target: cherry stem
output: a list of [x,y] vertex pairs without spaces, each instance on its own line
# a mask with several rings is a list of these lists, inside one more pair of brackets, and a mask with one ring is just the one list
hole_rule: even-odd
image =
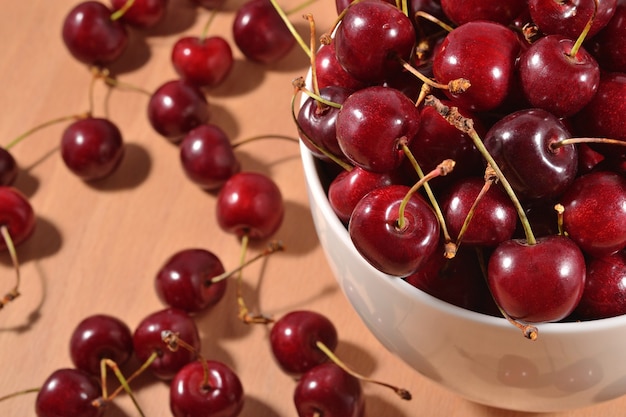
[[575,42],[571,50],[568,55],[570,58],[574,58],[578,52],[587,36],[596,17],[598,6],[598,0],[594,0],[594,9],[590,18]]
[[616,139],[606,138],[577,137],[579,138],[570,138],[564,139],[550,143],[550,147],[553,151],[561,147],[569,145],[585,143],[591,143],[606,144],[622,146],[626,146],[626,141]]
[[276,0],[270,0],[275,9],[293,36],[296,41],[301,47],[308,57],[311,57],[311,51],[300,35],[297,31],[287,15],[278,4]]
[[65,122],[71,120],[77,120],[83,118],[89,117],[90,113],[86,113],[78,115],[65,116],[53,119],[36,126],[25,132],[20,135],[14,139],[8,144],[4,147],[7,151],[11,148],[16,145],[27,137],[33,134],[42,129],[58,123]]
[[445,105],[438,99],[430,94],[425,100],[424,104],[434,107],[440,115],[446,119],[451,125],[470,136],[475,146],[494,171],[499,181],[514,205],[525,233],[527,243],[531,245],[536,244],[536,239],[533,233],[529,221],[519,200],[507,179],[493,158],[484,145],[480,137],[473,126],[473,120],[465,117],[460,114],[457,107],[450,107]]
[[331,349],[327,347],[324,343],[320,341],[316,341],[316,347],[320,349],[330,360],[346,372],[352,376],[360,380],[367,382],[376,384],[390,389],[394,391],[401,399],[406,400],[411,400],[412,396],[410,392],[404,388],[400,388],[384,382],[376,380],[370,378],[355,372],[351,369],[333,353]]
[[195,355],[202,365],[203,371],[203,381],[202,388],[209,390],[213,388],[209,382],[209,370],[208,365],[206,359],[202,356],[200,352],[191,345],[180,338],[178,334],[173,332],[169,330],[164,330],[161,335],[163,341],[167,346],[170,351],[175,352],[181,347],[185,349]]
[[0,233],[2,236],[5,243],[13,264],[16,275],[16,281],[15,285],[12,290],[5,294],[5,295],[0,301],[0,309],[1,309],[10,302],[16,299],[20,295],[19,288],[21,282],[20,269],[17,254],[14,243],[7,226],[3,224],[0,227]]
[[209,29],[212,23],[217,15],[218,11],[221,9],[223,2],[219,2],[221,3],[217,7],[212,9],[207,20],[199,37],[200,42],[202,42],[206,39],[208,35]]
[[297,143],[300,141],[297,138],[285,135],[275,134],[268,134],[266,135],[260,135],[247,138],[234,143],[231,146],[234,148],[236,148],[243,145],[257,140],[268,139],[274,139],[285,140]]
[[447,24],[438,18],[426,12],[420,10],[415,12],[414,15],[416,18],[419,17],[423,18],[431,22],[436,24],[446,31],[451,33],[454,29],[453,27]]
[[236,268],[232,270],[213,277],[211,279],[208,283],[208,285],[213,284],[228,278],[237,273],[247,266],[261,258],[269,255],[276,252],[284,251],[284,245],[279,241],[273,241],[268,244],[265,250],[261,252],[254,257],[244,262],[243,259],[241,264]]
[[0,402],[14,398],[23,395],[33,393],[37,393],[41,390],[38,386],[37,388],[32,388],[26,389],[8,394],[1,397],[0,398]]
[[[141,366],[126,379],[126,383],[129,384],[146,370],[159,356],[158,352],[154,351],[148,358]],[[104,373],[101,373],[103,380],[102,387],[103,385],[103,397],[108,400],[111,400],[115,398],[125,389],[122,384],[107,397],[105,397],[106,393],[105,389],[106,385],[105,380],[106,377]]]
[[[239,311],[238,316],[241,321],[246,324],[268,324],[274,321],[272,318],[259,313],[254,314],[250,312],[246,304],[242,293],[243,283],[243,279],[242,272],[243,268],[248,262],[245,261],[249,240],[249,235],[245,234],[242,239],[240,262],[240,267],[235,270],[237,277],[237,288],[236,293]],[[258,256],[252,259],[258,259]]]
[[134,4],[135,0],[127,0],[125,4],[119,9],[115,12],[111,14],[110,18],[113,22],[121,18],[128,10]]
[[454,94],[459,94],[465,92],[471,85],[470,81],[464,78],[460,78],[452,80],[446,84],[442,84],[437,82],[426,76],[420,72],[409,63],[401,59],[399,60],[404,68],[423,82],[431,87],[444,90],[448,90]]
[[466,231],[470,224],[477,207],[479,203],[490,188],[493,183],[498,179],[492,167],[488,165],[486,169],[484,178],[485,180],[484,184],[469,210],[457,237],[456,243],[457,247],[460,246],[463,237]]
[[108,85],[112,87],[122,88],[142,93],[148,96],[152,96],[152,93],[142,88],[128,83],[122,82],[111,76],[109,70],[105,68],[101,68],[93,67],[92,72],[96,79],[101,79]]
[[116,362],[107,358],[101,359],[102,390],[103,394],[101,399],[95,401],[94,406],[102,406],[102,401],[107,402],[113,400],[114,396],[108,396],[106,386],[107,367],[111,369],[117,378],[124,391],[128,394],[141,416],[145,417],[145,416],[130,387],[129,382],[124,376]]
[[[437,217],[444,236],[444,242],[445,249],[444,256],[449,259],[453,258],[457,252],[456,244],[453,243],[447,227],[445,219],[437,200],[423,171],[412,153],[406,143],[402,143],[401,146],[404,153],[420,178],[420,179]],[[433,178],[442,175],[446,175],[454,168],[454,161],[450,160],[446,160],[437,166],[429,175],[433,175]],[[448,169],[450,170],[444,173],[440,169]],[[398,222],[399,228],[404,228]],[[419,186],[417,182],[413,187]],[[402,213],[405,211],[401,205]],[[405,202],[408,203],[408,197]],[[402,219],[405,216],[402,214]]]
[[[316,31],[315,22],[312,14],[308,13],[303,16],[309,22],[310,30],[310,48],[311,52],[310,57],[311,79],[313,92],[319,96],[320,92],[317,77],[316,65],[317,51],[317,46]],[[318,101],[318,107],[321,107],[322,105],[320,101]]]
[[310,90],[306,88],[304,80],[302,77],[297,77],[292,83],[295,89],[304,93],[310,97],[314,99],[319,103],[321,103],[330,107],[334,107],[340,109],[343,105],[328,100],[323,98],[317,93]]
[[564,213],[565,209],[563,205],[559,203],[554,206],[554,209],[557,213],[557,220],[558,234],[562,236],[566,236],[567,235],[564,229],[563,218]]

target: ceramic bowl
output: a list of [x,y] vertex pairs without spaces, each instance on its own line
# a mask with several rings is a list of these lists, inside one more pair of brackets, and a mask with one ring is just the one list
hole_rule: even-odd
[[498,408],[530,412],[560,411],[591,406],[626,394],[626,316],[585,322],[551,323],[538,325],[539,335],[535,341],[524,338],[520,331],[504,319],[473,312],[454,306],[432,297],[400,279],[385,275],[372,267],[357,252],[345,227],[335,215],[328,201],[318,162],[305,146],[301,144],[301,155],[310,202],[310,208],[319,240],[339,286],[361,319],[382,345],[419,373],[446,388],[471,401]]

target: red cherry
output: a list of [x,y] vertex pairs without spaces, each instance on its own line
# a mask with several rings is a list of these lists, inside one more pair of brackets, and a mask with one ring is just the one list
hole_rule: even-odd
[[506,25],[511,24],[527,6],[527,0],[512,0],[503,2],[498,0],[476,0],[459,2],[454,0],[441,0],[441,7],[446,16],[457,25],[460,25],[471,21],[482,20],[487,20]]
[[186,36],[177,40],[173,47],[172,51],[171,60],[176,71],[181,77],[192,84],[201,87],[215,87],[219,85],[224,81],[231,71],[233,64],[233,56],[231,48],[228,42],[222,36],[216,36],[200,38],[198,37]]
[[206,360],[204,364],[199,360],[186,364],[175,376],[170,383],[170,408],[174,417],[234,417],[240,414],[244,404],[244,393],[242,385],[237,375],[226,365],[218,361]]
[[[574,39],[581,33],[593,14],[595,6],[595,0],[577,0],[565,1],[543,0],[528,0],[528,6],[531,18],[542,33],[563,35]],[[588,37],[592,37],[607,24],[615,12],[617,0],[598,0],[598,6],[593,23],[588,33]]]
[[101,417],[104,413],[104,406],[96,406],[92,403],[101,397],[101,390],[97,379],[85,372],[80,370],[68,368],[64,368],[55,371],[46,379],[38,393],[35,402],[35,410],[38,417]]
[[274,234],[282,223],[284,215],[284,203],[280,190],[273,180],[264,174],[251,172],[241,172],[232,176],[222,187],[217,197],[216,212],[218,224],[224,231],[234,234],[239,237],[246,235],[253,239],[264,239]]
[[128,42],[128,33],[123,23],[118,20],[111,19],[112,11],[105,5],[97,1],[84,1],[72,8],[65,18],[62,27],[62,35],[64,43],[74,58],[88,65],[105,65],[117,60],[126,49]]
[[[120,19],[130,25],[140,29],[148,29],[160,23],[164,18],[167,12],[168,0],[134,0],[133,4],[124,13]],[[110,0],[113,11],[116,11],[123,8],[128,1],[129,0]]]
[[592,320],[618,316],[626,313],[626,254],[622,251],[614,254],[599,258],[592,258],[587,261],[587,273],[585,287],[582,297],[575,311],[575,317],[585,320]]
[[[14,245],[18,245],[27,239],[32,233],[36,224],[36,219],[34,211],[29,201],[18,189],[8,186],[0,186],[0,226],[6,226],[10,235]],[[7,246],[4,239],[0,239],[0,251],[6,250]]]
[[124,144],[121,133],[117,126],[107,119],[88,117],[74,122],[67,127],[63,133],[61,140],[61,155],[66,166],[76,175],[86,181],[91,181],[105,178],[114,172],[122,160],[124,153]]

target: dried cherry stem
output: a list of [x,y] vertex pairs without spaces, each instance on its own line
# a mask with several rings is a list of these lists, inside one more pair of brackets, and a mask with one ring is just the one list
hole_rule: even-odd
[[393,390],[402,400],[411,400],[413,395],[406,389],[402,388],[380,381],[367,377],[352,370],[342,361],[321,341],[316,341],[316,347],[320,349],[330,360],[350,375],[360,380],[382,386]]
[[429,85],[430,87],[444,90],[448,90],[454,94],[460,94],[466,91],[471,87],[470,81],[464,78],[453,79],[446,84],[439,83],[426,76],[420,72],[409,63],[407,61],[400,59],[400,61],[404,69],[405,69],[414,75],[424,83]]
[[92,73],[95,79],[101,79],[109,86],[113,87],[126,89],[144,94],[151,97],[152,93],[151,92],[140,87],[128,83],[122,82],[112,76],[111,75],[109,70],[105,68],[92,67]]
[[242,261],[242,263],[236,268],[232,270],[213,277],[207,282],[207,286],[213,284],[228,278],[235,274],[240,272],[243,268],[264,257],[277,252],[284,251],[284,246],[281,241],[271,241],[268,245],[265,250],[261,252],[254,257],[246,261]]
[[135,0],[127,0],[125,4],[119,9],[115,12],[111,14],[110,19],[113,21],[120,19],[128,10],[134,4]]
[[[507,313],[502,308],[497,301],[493,295],[492,296],[494,303],[503,317],[511,324],[517,328],[521,331],[524,337],[532,341],[536,340],[538,337],[538,328],[531,324],[522,322],[517,320],[513,318]],[[487,269],[484,262],[484,256],[483,258],[482,248],[475,247],[480,267],[484,278],[487,279]]]
[[433,23],[434,23],[443,29],[448,32],[450,32],[454,30],[454,28],[433,15],[426,12],[420,10],[414,13],[415,18],[419,17],[427,20]]
[[578,52],[587,36],[596,17],[598,6],[598,0],[594,0],[594,9],[590,18],[575,42],[571,50],[568,55],[570,58],[574,58]]
[[[444,256],[449,259],[453,258],[456,254],[457,250],[457,245],[453,242],[448,230],[444,215],[443,214],[436,198],[428,182],[428,179],[425,179],[425,175],[410,149],[405,143],[401,143],[401,148],[418,175],[423,184],[422,184],[436,215],[442,231],[444,239]],[[446,175],[450,171],[443,173],[439,172],[440,168],[452,170],[454,166],[454,161],[450,160],[445,160],[430,173],[434,177],[442,175]],[[434,171],[438,171],[435,176]],[[418,185],[415,183],[414,187]]]
[[6,225],[2,224],[0,227],[0,234],[1,234],[11,258],[16,275],[16,279],[14,287],[7,293],[4,296],[0,301],[0,309],[4,308],[6,305],[16,299],[20,295],[19,288],[21,281],[20,268],[16,249],[12,238]]
[[[126,384],[129,384],[140,375],[149,368],[150,365],[158,358],[159,354],[155,351],[148,357],[145,362],[126,379]],[[111,400],[117,397],[121,392],[125,390],[123,383],[115,390],[109,395],[106,389],[106,373],[102,372],[101,373],[103,392],[103,398]],[[102,368],[102,362],[101,365]]]
[[[311,80],[312,88],[313,92],[318,96],[320,95],[319,85],[318,85],[316,65],[317,51],[317,47],[316,30],[315,21],[312,14],[308,13],[303,16],[309,22],[310,32],[310,52],[311,50],[310,58]],[[318,108],[322,109],[321,108],[322,104],[318,100]]]
[[311,57],[311,50],[307,44],[304,41],[293,25],[288,16],[285,12],[278,4],[276,0],[270,0],[273,6],[291,33],[296,41],[301,47],[308,57]]
[[443,117],[452,125],[469,136],[478,150],[489,165],[494,171],[499,181],[515,207],[524,231],[527,243],[531,245],[536,244],[536,239],[531,228],[530,223],[520,202],[510,184],[496,162],[485,147],[480,137],[473,126],[473,120],[462,116],[456,107],[450,107],[445,105],[438,99],[431,95],[425,99],[424,104],[434,107],[437,111]]
[[102,384],[102,397],[96,400],[92,404],[96,407],[100,407],[114,399],[118,395],[118,391],[114,392],[115,395],[108,396],[106,381],[107,372],[107,368],[111,369],[117,378],[124,391],[128,394],[139,413],[142,417],[146,417],[142,409],[136,399],[129,384],[129,380],[125,378],[116,362],[107,358],[105,358],[100,361]]
[[208,366],[207,361],[199,351],[191,345],[180,338],[178,334],[173,332],[169,330],[164,330],[161,335],[163,341],[167,346],[170,351],[175,352],[181,347],[195,355],[200,362],[202,366],[203,372],[203,382],[202,387],[207,389],[211,389],[213,388],[209,382],[209,370]]
[[564,213],[565,209],[563,205],[559,203],[554,206],[554,209],[557,213],[557,220],[558,234],[562,236],[566,236],[567,234],[564,229],[563,218]]
[[479,203],[490,188],[492,184],[497,181],[497,177],[492,167],[488,165],[485,171],[484,180],[484,184],[469,210],[457,237],[456,243],[457,247],[460,246],[463,237],[466,231],[470,224],[477,207]]
[[292,81],[294,89],[303,93],[316,100],[317,102],[330,107],[341,108],[343,105],[328,100],[323,98],[317,93],[306,88],[304,80],[301,76]]
[[554,142],[550,143],[550,149],[555,150],[561,147],[574,144],[590,143],[603,144],[615,145],[620,146],[626,146],[626,141],[616,139],[606,138],[576,137],[578,138],[569,138]]

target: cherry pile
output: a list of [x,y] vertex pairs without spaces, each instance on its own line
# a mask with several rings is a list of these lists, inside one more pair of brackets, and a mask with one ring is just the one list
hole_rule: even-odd
[[574,2],[549,0],[491,1],[410,1],[406,4],[376,0],[364,0],[350,4],[337,1],[337,26],[323,37],[306,87],[301,80],[295,85],[307,95],[296,119],[302,139],[319,161],[332,208],[345,225],[358,252],[373,266],[443,300],[471,310],[504,316],[533,339],[538,335],[532,323],[600,319],[625,314],[626,198],[625,158],[626,152],[626,48],[626,2],[622,0],[583,0]]
[[[136,380],[166,382],[170,388],[169,405],[173,416],[218,415],[226,417],[239,415],[245,405],[245,383],[225,362],[205,357],[204,340],[195,318],[208,313],[229,294],[227,287],[234,284],[240,320],[247,324],[259,323],[271,326],[270,348],[279,368],[294,379],[293,403],[299,416],[364,416],[365,402],[360,380],[387,386],[404,399],[410,399],[409,391],[368,379],[349,369],[333,352],[338,343],[337,332],[330,320],[317,312],[296,310],[278,319],[248,310],[241,288],[241,271],[251,262],[284,249],[280,241],[271,241],[283,222],[286,207],[280,189],[270,176],[250,170],[239,158],[234,149],[250,141],[233,142],[213,119],[208,96],[229,76],[234,63],[230,44],[221,36],[208,36],[209,24],[200,37],[183,36],[172,46],[171,65],[180,78],[168,80],[152,92],[124,84],[108,69],[118,63],[129,44],[129,30],[148,31],[164,19],[169,2],[162,0],[112,0],[110,7],[98,1],[82,1],[69,11],[62,25],[63,41],[72,57],[92,69],[93,83],[103,81],[112,88],[129,88],[148,95],[146,115],[154,131],[178,148],[180,167],[189,180],[215,197],[215,219],[221,230],[236,237],[241,244],[240,267],[226,272],[218,254],[200,247],[183,248],[169,256],[154,276],[154,291],[165,308],[148,313],[132,330],[121,315],[95,313],[78,321],[68,342],[71,365],[53,371],[40,386],[23,392],[37,392],[34,408],[38,416],[105,416],[119,394],[127,394],[143,416],[141,404],[136,397]],[[18,283],[3,299],[2,308],[20,297],[19,245],[31,237],[37,224],[37,215],[25,194],[13,185],[21,169],[9,150],[31,133],[55,123],[69,122],[61,137],[59,150],[64,164],[73,175],[88,184],[99,185],[115,174],[129,151],[121,129],[108,117],[95,116],[92,102],[89,111],[43,123],[0,150],[0,211],[1,249],[12,252]],[[295,44],[294,36],[284,23],[275,6],[268,0],[249,0],[238,10],[233,23],[233,39],[246,58],[262,64],[270,64],[284,57]],[[254,258],[247,259],[247,246],[269,241],[267,248]],[[194,1],[212,13],[218,13],[222,2]],[[267,140],[287,138],[271,135],[252,138]]]

